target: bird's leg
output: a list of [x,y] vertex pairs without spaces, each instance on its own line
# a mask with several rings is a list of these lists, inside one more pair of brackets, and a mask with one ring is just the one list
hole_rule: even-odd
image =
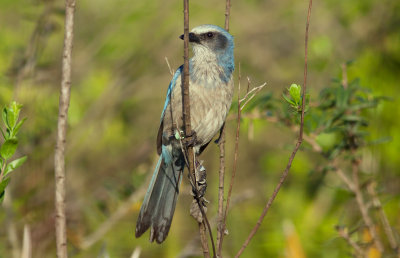
[[192,147],[196,144],[197,140],[197,136],[196,132],[192,130],[190,134],[188,135],[184,135],[186,136],[182,139],[182,143],[186,146],[184,147]]
[[191,215],[199,222],[201,223],[203,220],[203,215],[199,206],[200,205],[201,205],[204,212],[208,211],[207,210],[206,203],[209,203],[208,202],[204,197],[206,190],[207,186],[206,179],[206,170],[204,166],[202,165],[202,161],[198,162],[196,159],[196,167],[195,171],[196,175],[196,183],[192,185],[192,194],[194,197],[190,210]]

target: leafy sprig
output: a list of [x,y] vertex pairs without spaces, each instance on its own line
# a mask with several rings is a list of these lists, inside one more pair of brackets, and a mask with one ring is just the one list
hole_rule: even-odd
[[19,120],[20,112],[23,106],[14,101],[8,107],[4,107],[2,111],[2,119],[5,129],[4,131],[0,126],[0,130],[3,137],[4,141],[0,148],[0,204],[4,200],[5,189],[10,181],[10,173],[20,166],[25,162],[27,158],[26,156],[10,161],[12,157],[15,153],[18,145],[18,140],[17,135],[26,118]]

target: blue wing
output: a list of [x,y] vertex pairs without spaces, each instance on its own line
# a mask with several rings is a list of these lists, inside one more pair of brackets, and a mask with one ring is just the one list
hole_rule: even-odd
[[166,108],[167,110],[168,105],[170,102],[172,92],[177,83],[178,80],[180,80],[181,74],[183,69],[183,65],[179,67],[175,73],[169,85],[167,92],[167,94],[163,110],[161,115],[160,124],[160,125],[157,136],[157,152],[160,156],[161,155],[162,149],[162,145],[163,125],[163,121]]
[[183,65],[181,65],[176,71],[170,83],[168,88],[165,102],[163,110],[161,116],[161,122],[162,122],[164,115],[166,109],[170,101],[171,95],[172,92],[176,84],[176,82],[179,78],[180,79],[183,68]]

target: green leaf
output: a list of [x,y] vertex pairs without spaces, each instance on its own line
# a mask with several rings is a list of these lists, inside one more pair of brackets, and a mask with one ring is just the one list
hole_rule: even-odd
[[8,126],[7,115],[7,109],[8,108],[4,107],[2,113],[2,117],[3,121],[7,128],[10,126]]
[[300,85],[292,84],[289,89],[289,92],[291,97],[294,101],[296,104],[297,106],[300,102],[301,98],[301,87]]
[[10,180],[10,178],[8,178],[4,179],[1,183],[0,181],[0,205],[3,202],[5,193],[5,189],[7,186]]
[[7,118],[10,128],[13,130],[15,127],[19,117],[20,111],[22,107],[22,105],[17,103],[18,102],[13,101],[10,105],[9,109],[8,110],[10,113],[8,117]]
[[15,138],[9,138],[11,139],[7,139],[1,147],[0,152],[1,156],[6,160],[12,157],[12,154],[13,156],[15,152],[18,144],[18,140]]
[[5,170],[4,175],[5,176],[14,170],[19,167],[27,160],[27,156],[23,156],[25,157],[22,157],[13,161],[8,164],[7,165]]
[[296,106],[295,102],[290,99],[284,94],[282,94],[283,98],[290,104],[293,106]]
[[12,137],[15,137],[17,134],[19,130],[22,125],[26,120],[28,118],[23,118],[22,120],[17,123],[14,129],[12,135],[13,133]]
[[340,109],[344,109],[347,107],[349,98],[349,91],[347,90],[342,86],[341,86],[337,88],[336,95],[336,106]]

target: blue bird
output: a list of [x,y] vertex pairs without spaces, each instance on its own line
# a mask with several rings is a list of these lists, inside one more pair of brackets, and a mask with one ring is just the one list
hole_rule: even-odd
[[[193,56],[189,61],[189,81],[191,125],[195,135],[193,145],[196,154],[199,155],[223,127],[231,105],[234,88],[233,87],[234,55],[233,56],[234,44],[233,37],[226,30],[214,25],[201,25],[193,29],[189,34],[189,39],[193,52]],[[169,85],[157,137],[157,151],[160,157],[144,199],[137,222],[135,234],[137,238],[150,228],[150,240],[161,244],[166,238],[169,231],[174,213],[183,171],[185,167],[185,161],[179,140],[176,136],[183,130],[181,81],[183,74],[183,66],[180,66],[175,73]],[[183,34],[179,37],[183,40]]]

